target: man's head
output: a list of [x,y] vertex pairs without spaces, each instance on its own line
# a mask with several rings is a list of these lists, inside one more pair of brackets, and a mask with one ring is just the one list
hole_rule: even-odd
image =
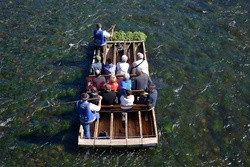
[[96,61],[99,62],[101,61],[101,57],[100,56],[96,56]]
[[136,74],[137,76],[141,75],[142,71],[142,69],[138,67],[137,69],[136,67]]
[[143,57],[144,57],[142,53],[138,52],[137,55],[138,59],[143,59]]
[[132,91],[130,90],[126,90],[125,92],[126,96],[130,96],[132,93]]
[[95,72],[95,75],[98,76],[100,75],[101,71],[97,69]]
[[152,84],[151,84],[149,88],[149,91],[152,92],[156,89],[156,85]]
[[127,62],[128,58],[126,55],[123,55],[122,58],[122,62]]
[[112,62],[111,58],[108,58],[107,61],[108,64],[112,64]]
[[81,95],[82,101],[87,101],[89,99],[89,95],[86,93],[82,93]]
[[102,26],[99,22],[98,24],[97,22],[96,27],[98,29],[102,28]]
[[94,85],[91,90],[91,93],[98,93],[98,91],[96,87]]
[[112,83],[117,81],[117,79],[115,75],[113,73],[110,77],[110,80]]

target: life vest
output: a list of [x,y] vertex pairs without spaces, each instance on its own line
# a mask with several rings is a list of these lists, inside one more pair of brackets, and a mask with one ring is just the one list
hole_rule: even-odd
[[88,102],[84,102],[78,101],[77,103],[77,107],[79,115],[80,121],[82,123],[89,123],[93,122],[96,118],[96,116],[91,112],[90,107],[90,103]]
[[100,46],[104,45],[106,42],[106,38],[104,37],[103,30],[94,30],[94,44]]

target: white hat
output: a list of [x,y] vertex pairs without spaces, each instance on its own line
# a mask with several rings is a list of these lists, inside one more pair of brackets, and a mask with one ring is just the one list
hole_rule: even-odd
[[143,57],[144,57],[142,53],[138,52],[137,55],[137,56],[139,59],[143,59]]
[[128,58],[126,55],[123,55],[122,58],[122,62],[127,62]]

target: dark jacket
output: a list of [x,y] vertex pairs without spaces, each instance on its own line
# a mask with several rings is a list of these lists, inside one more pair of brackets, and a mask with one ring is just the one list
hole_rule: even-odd
[[[99,94],[98,96],[98,93],[91,93],[89,94],[90,98],[98,98]],[[99,101],[99,99],[95,100],[91,100],[92,103],[98,105]]]
[[134,77],[132,80],[132,89],[137,90],[147,90],[149,85],[150,85],[150,81],[149,76],[145,73],[142,72],[139,76]]
[[102,103],[102,104],[109,105],[118,103],[117,102],[117,98],[116,93],[111,91],[110,92],[104,91],[106,92],[102,93],[102,98],[103,96]]
[[104,76],[99,75],[99,76],[96,77],[95,80],[94,84],[98,90],[104,90],[106,85],[106,80]]
[[155,107],[157,99],[158,94],[157,90],[153,90],[155,91],[149,93],[147,100],[147,105],[150,107]]

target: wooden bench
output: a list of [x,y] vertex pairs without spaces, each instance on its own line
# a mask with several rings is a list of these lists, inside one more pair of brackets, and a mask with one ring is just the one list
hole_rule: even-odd
[[[118,78],[123,77],[125,76],[122,74],[116,74],[115,76]],[[108,77],[112,76],[110,75],[112,74],[101,74],[101,76]],[[130,77],[134,77],[137,75],[135,74],[130,74]],[[87,75],[90,77],[95,77],[95,75]]]
[[132,108],[130,109],[124,110],[126,109],[121,109],[121,105],[120,104],[116,104],[114,105],[101,105],[101,111],[99,112],[108,112],[112,111],[119,112],[132,112],[140,110],[149,110],[146,104],[133,104]]
[[[143,93],[147,94],[148,93],[143,90],[132,90],[132,94],[135,95],[137,95]],[[91,93],[91,91],[87,91],[86,93]],[[100,92],[102,91],[98,91],[98,94],[102,93]],[[116,93],[119,91],[115,92]]]

